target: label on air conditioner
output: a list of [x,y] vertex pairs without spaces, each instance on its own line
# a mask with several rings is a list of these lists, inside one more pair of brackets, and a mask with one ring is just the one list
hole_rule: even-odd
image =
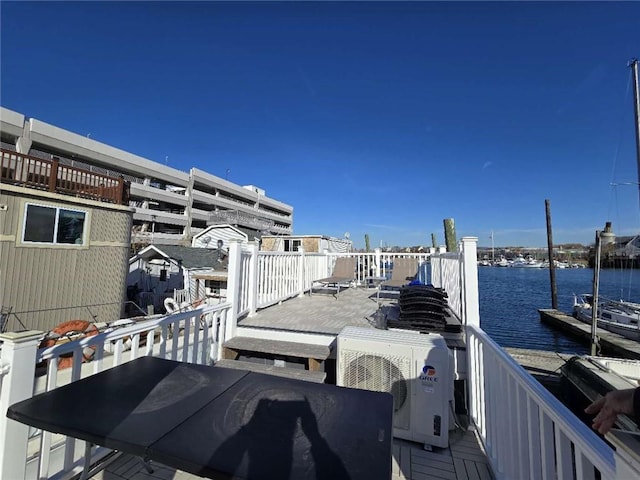
[[435,367],[429,364],[425,364],[422,369],[422,371],[419,378],[423,386],[433,385],[438,383],[439,379],[437,371]]

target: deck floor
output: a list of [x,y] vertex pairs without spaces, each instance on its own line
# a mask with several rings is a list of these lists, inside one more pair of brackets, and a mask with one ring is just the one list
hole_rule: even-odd
[[369,326],[373,328],[373,314],[380,308],[385,315],[394,315],[395,310],[392,306],[397,302],[397,292],[381,292],[379,306],[376,297],[376,289],[361,288],[342,288],[336,299],[335,289],[314,289],[313,295],[306,294],[260,310],[254,316],[242,318],[238,323],[238,327],[252,327],[291,330],[310,333],[319,333],[336,335],[346,326]]
[[[258,311],[256,315],[239,320],[239,327],[278,329],[317,334],[336,335],[346,326],[358,326],[374,328],[373,314],[380,308],[388,318],[397,318],[397,295],[391,292],[382,292],[378,301],[375,289],[359,288],[348,288],[341,291],[337,299],[333,294],[334,290],[314,291],[313,295],[306,294]],[[486,456],[480,446],[474,432],[458,430],[450,431],[450,448],[425,451],[420,444],[394,438],[393,449],[392,480],[417,480],[438,479],[469,480],[473,479],[488,480],[493,478]],[[130,455],[122,455],[94,478],[100,480],[193,480],[201,478],[154,462],[154,473],[148,473],[139,459]],[[448,334],[444,336],[460,337],[460,334]]]
[[[451,432],[450,439],[450,448],[425,451],[420,444],[398,439],[393,440],[392,453],[392,473],[391,480],[490,480],[494,478],[489,467],[485,454],[481,449],[473,431],[459,431]],[[153,462],[153,473],[147,472],[142,462],[139,458],[129,455],[122,455],[110,464],[107,469],[92,477],[96,480],[194,480],[202,478]]]
[[[241,318],[238,323],[238,327],[259,328],[281,330],[337,336],[344,327],[349,326],[375,328],[374,315],[378,309],[388,320],[397,320],[400,312],[397,303],[399,291],[382,291],[378,299],[376,289],[360,287],[341,290],[339,297],[334,297],[335,289],[328,289],[324,291],[315,288],[313,295],[306,294],[260,310],[253,316]],[[459,333],[441,333],[450,347],[463,345],[463,335]]]

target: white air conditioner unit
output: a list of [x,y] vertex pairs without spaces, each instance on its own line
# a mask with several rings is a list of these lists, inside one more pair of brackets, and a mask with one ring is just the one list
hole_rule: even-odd
[[337,382],[339,386],[392,393],[394,400],[394,437],[422,443],[427,446],[448,447],[448,435],[453,398],[453,355],[441,335],[391,330],[380,330],[356,327],[345,327],[337,337]]

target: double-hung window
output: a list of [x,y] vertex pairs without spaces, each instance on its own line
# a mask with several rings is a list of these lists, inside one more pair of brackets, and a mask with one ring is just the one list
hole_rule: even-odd
[[298,251],[298,247],[302,246],[302,244],[301,240],[298,240],[288,239],[284,241],[284,251],[287,252],[296,252]]
[[85,245],[86,241],[87,211],[76,210],[58,207],[26,203],[25,208],[25,214],[22,238],[22,243],[72,245]]

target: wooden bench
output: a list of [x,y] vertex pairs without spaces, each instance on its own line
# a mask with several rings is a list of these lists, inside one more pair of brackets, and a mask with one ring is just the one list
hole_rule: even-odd
[[238,336],[231,339],[223,344],[223,359],[236,360],[242,353],[248,353],[252,352],[277,356],[294,357],[304,359],[307,369],[311,371],[320,371],[321,364],[330,356],[331,352],[330,347],[326,346],[294,342],[271,340],[249,337]]
[[300,369],[287,368],[250,362],[235,360],[223,360],[216,362],[215,366],[229,368],[252,371],[252,372],[268,374],[283,377],[320,383],[324,383],[326,376],[325,372]]

